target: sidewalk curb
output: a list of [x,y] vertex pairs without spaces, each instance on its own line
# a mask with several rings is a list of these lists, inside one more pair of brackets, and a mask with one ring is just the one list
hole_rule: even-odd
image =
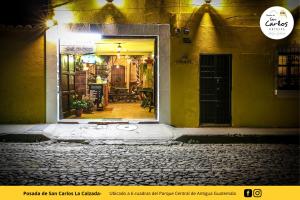
[[37,124],[35,125],[30,124],[26,125],[0,125],[0,142],[42,142],[46,141],[55,142],[63,142],[89,144],[156,144],[181,143],[266,143],[276,143],[299,144],[300,128],[240,128],[226,127],[216,128],[212,127],[190,128],[176,128],[165,124],[149,125],[138,125],[138,129],[132,131],[118,130],[116,125],[108,125],[104,128],[100,125],[70,125],[48,124]]
[[43,134],[38,133],[30,134],[21,134],[17,133],[17,134],[10,133],[8,134],[0,134],[0,142],[13,142],[28,143],[43,142],[51,140]]
[[300,136],[297,134],[291,134],[287,135],[182,135],[175,139],[175,141],[192,144],[203,144],[207,143],[218,144],[234,144],[239,143],[244,144],[248,143],[265,144],[300,144]]

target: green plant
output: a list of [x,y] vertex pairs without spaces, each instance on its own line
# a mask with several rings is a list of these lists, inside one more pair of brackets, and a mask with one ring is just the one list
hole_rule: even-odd
[[76,55],[75,58],[75,66],[77,71],[79,71],[83,70],[83,61],[81,60],[81,56]]
[[88,113],[92,113],[93,112],[94,104],[92,100],[88,99],[84,99],[85,103],[86,101],[87,106],[88,107],[84,108],[84,112]]
[[84,100],[74,100],[72,103],[72,108],[77,109],[75,110],[86,109],[88,107],[88,103]]

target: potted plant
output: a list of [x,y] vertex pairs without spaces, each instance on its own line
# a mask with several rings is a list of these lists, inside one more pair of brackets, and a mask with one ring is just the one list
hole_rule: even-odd
[[92,113],[94,109],[94,104],[92,100],[91,101],[90,97],[86,97],[82,99],[86,102],[87,107],[83,109],[84,114],[85,113]]
[[81,117],[83,110],[84,108],[85,110],[88,106],[87,102],[84,100],[74,100],[72,103],[72,109],[73,107],[76,111],[76,115],[77,117]]

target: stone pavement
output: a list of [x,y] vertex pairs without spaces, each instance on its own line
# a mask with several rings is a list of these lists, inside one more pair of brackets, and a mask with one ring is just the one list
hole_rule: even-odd
[[39,143],[0,143],[0,185],[229,185],[300,185],[299,168],[299,145],[291,144],[185,144],[181,143],[160,145],[98,145],[47,141]]

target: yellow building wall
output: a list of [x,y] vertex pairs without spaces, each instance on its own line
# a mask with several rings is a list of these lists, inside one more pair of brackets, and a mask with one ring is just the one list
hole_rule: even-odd
[[[199,59],[200,53],[221,54],[232,54],[232,127],[299,127],[299,91],[290,96],[275,96],[275,89],[276,51],[278,46],[284,46],[297,43],[299,46],[300,36],[298,13],[295,19],[295,27],[291,35],[285,39],[277,41],[266,38],[261,31],[259,25],[259,18],[263,11],[272,5],[279,5],[286,6],[287,1],[269,1],[255,5],[258,7],[251,7],[243,6],[241,7],[231,6],[229,1],[223,1],[223,6],[203,6],[194,11],[193,16],[186,15],[182,14],[181,21],[176,19],[177,24],[182,25],[188,21],[190,22],[188,26],[191,30],[189,37],[192,39],[192,44],[183,44],[182,37],[178,36],[171,39],[172,43],[171,78],[171,110],[172,124],[179,127],[198,127],[200,118],[199,93]],[[186,64],[180,63],[180,58],[186,54],[192,63]],[[299,11],[299,5],[297,9],[291,9],[295,15]],[[241,0],[236,2],[246,2]]]
[[[213,0],[209,7],[203,5],[203,0],[172,0],[164,1],[142,0],[115,0],[113,4],[106,4],[105,0],[74,1],[74,2],[55,9],[55,16],[59,23],[70,23],[131,24],[170,24],[172,31],[174,27],[187,27],[191,30],[188,36],[192,41],[191,45],[182,42],[182,33],[178,35],[172,33],[171,39],[171,124],[180,127],[199,127],[199,53],[232,53],[232,126],[237,127],[299,127],[299,98],[297,94],[292,97],[279,97],[274,95],[275,83],[275,52],[278,45],[289,44],[300,41],[299,34],[299,14],[295,15],[296,25],[292,35],[284,40],[277,41],[266,38],[261,32],[259,26],[259,18],[263,11],[269,7],[275,5],[287,6],[295,13],[298,13],[294,1],[278,0],[257,1],[237,0]],[[0,41],[7,49],[1,56],[0,64],[3,73],[0,74],[0,90],[2,99],[0,100],[1,110],[0,123],[37,123],[45,121],[45,76],[44,41],[43,36],[38,33],[33,34],[27,31],[21,32],[3,32]],[[191,62],[186,64],[179,61],[186,55]],[[52,2],[56,5],[64,1],[56,0]]]
[[44,45],[44,39],[43,32],[30,29],[26,30],[25,28],[6,28],[0,28],[0,43],[1,47],[0,60],[0,66],[1,70],[0,77],[0,123],[45,123],[45,68]]

